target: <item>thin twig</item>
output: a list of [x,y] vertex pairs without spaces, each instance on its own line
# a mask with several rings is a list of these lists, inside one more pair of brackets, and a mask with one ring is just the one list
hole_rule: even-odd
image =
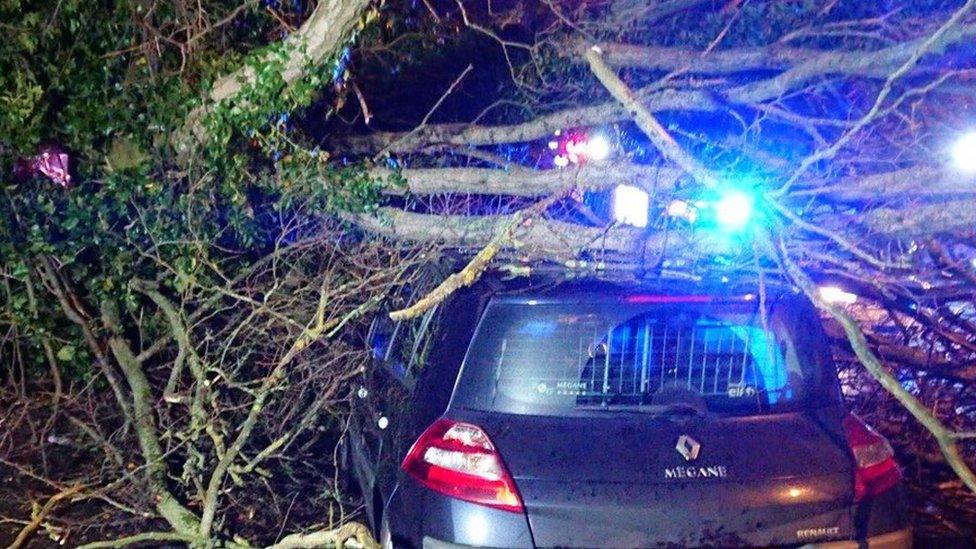
[[464,78],[473,68],[473,64],[468,64],[466,67],[439,98],[426,114],[418,126],[409,132],[401,136],[397,140],[390,143],[377,153],[373,158],[374,162],[382,158],[392,149],[402,142],[408,140],[422,130],[427,124],[430,118],[445,100],[449,97]]

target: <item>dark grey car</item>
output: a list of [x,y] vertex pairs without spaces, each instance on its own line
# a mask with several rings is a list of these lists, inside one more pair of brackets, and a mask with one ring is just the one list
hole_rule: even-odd
[[369,334],[378,365],[364,376],[343,453],[367,498],[368,515],[385,546],[435,549],[461,547],[824,547],[911,547],[911,538],[901,501],[900,474],[887,441],[842,407],[836,376],[817,313],[807,301],[787,290],[769,291],[763,298],[740,288],[653,284],[567,283],[506,287],[485,283],[461,292],[419,319],[395,323],[379,314]]

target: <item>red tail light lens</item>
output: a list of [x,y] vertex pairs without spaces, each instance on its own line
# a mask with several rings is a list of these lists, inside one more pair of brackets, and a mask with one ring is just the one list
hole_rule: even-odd
[[855,501],[859,502],[882,494],[894,487],[902,478],[902,474],[894,458],[894,453],[888,441],[856,416],[849,414],[843,421],[843,426],[849,444],[854,455],[857,467],[855,474]]
[[451,497],[511,512],[523,512],[524,508],[513,480],[504,466],[498,453],[485,432],[475,425],[444,419],[440,419],[428,428],[412,446],[401,466],[403,470],[427,488]]

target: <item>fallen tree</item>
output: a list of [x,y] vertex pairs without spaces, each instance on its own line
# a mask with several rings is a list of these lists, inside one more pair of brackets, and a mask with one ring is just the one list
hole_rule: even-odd
[[[48,23],[35,12],[17,13],[18,5],[0,8],[16,39],[2,48],[5,129],[23,125],[21,133],[2,133],[4,188],[2,235],[3,315],[0,463],[5,479],[2,537],[23,548],[37,534],[74,547],[121,547],[138,544],[278,548],[376,546],[369,529],[356,522],[355,495],[340,487],[332,458],[351,381],[362,374],[367,357],[357,338],[365,319],[389,289],[409,282],[416,252],[385,241],[359,239],[333,218],[339,206],[356,213],[371,206],[372,184],[332,171],[311,154],[291,159],[291,175],[261,167],[255,152],[281,146],[268,117],[302,106],[328,80],[353,36],[376,16],[368,1],[338,1],[278,10],[256,2],[130,4],[105,14],[89,2],[62,2]],[[255,43],[253,33],[283,34],[281,42]],[[312,191],[304,186],[314,178],[338,182]],[[77,67],[56,64],[65,55],[78,57]],[[229,72],[200,87],[215,68]],[[82,21],[84,32],[57,17]],[[44,504],[35,506],[32,495],[47,493]],[[118,118],[121,104],[135,112]]]
[[[55,19],[27,18],[3,53],[19,72],[5,69],[4,174],[20,154],[40,167],[38,143],[61,140],[77,165],[66,191],[55,187],[40,169],[6,187],[4,269],[7,338],[0,347],[12,366],[4,373],[12,403],[24,400],[31,380],[44,379],[54,405],[34,410],[57,419],[31,436],[40,442],[57,426],[91,442],[113,465],[85,476],[75,501],[96,501],[141,522],[109,545],[164,539],[196,543],[277,543],[284,547],[334,543],[341,517],[324,527],[277,504],[267,521],[317,533],[267,540],[241,525],[254,507],[232,494],[280,493],[262,480],[292,469],[285,450],[308,449],[321,418],[341,413],[344,382],[356,373],[350,338],[358,320],[386,290],[407,280],[416,249],[458,249],[470,258],[442,287],[398,315],[417,314],[490,268],[523,275],[553,264],[577,273],[624,272],[633,277],[718,275],[792,280],[817,297],[811,284],[836,283],[859,295],[856,306],[824,308],[834,318],[838,360],[854,406],[874,414],[918,474],[919,495],[940,478],[942,516],[973,517],[972,480],[976,400],[972,384],[976,356],[974,199],[976,176],[950,165],[950,142],[972,128],[974,2],[897,2],[890,9],[857,1],[802,6],[791,2],[535,3],[499,6],[463,0],[421,5],[321,1],[295,10],[272,3],[164,3],[119,14],[81,41]],[[647,193],[646,227],[619,222],[608,205],[621,185]],[[723,233],[715,206],[731,191],[753,211],[751,224]],[[63,44],[86,44],[77,70],[31,65],[31,55],[60,60]],[[19,453],[7,461],[47,480],[48,500],[73,484],[39,475]],[[97,20],[82,4],[68,2],[64,14]],[[41,82],[53,82],[70,107],[44,95]],[[311,416],[292,413],[294,402],[313,403]],[[314,507],[342,509],[335,497]],[[31,446],[43,459],[51,445]],[[971,536],[963,519],[948,521]]]
[[[478,3],[460,2],[454,14],[467,29],[499,48],[511,76],[512,96],[483,105],[469,121],[451,117],[392,132],[379,119],[353,137],[333,130],[324,141],[339,154],[392,158],[403,183],[395,193],[413,200],[381,210],[383,223],[366,217],[355,220],[364,229],[400,239],[485,250],[427,299],[394,315],[416,315],[489,267],[484,251],[511,272],[528,273],[537,265],[556,261],[569,269],[624,269],[643,276],[675,269],[687,273],[783,278],[799,284],[841,325],[838,353],[864,365],[863,373],[919,422],[901,428],[926,430],[925,444],[904,444],[901,451],[933,460],[933,446],[969,490],[974,491],[972,434],[976,425],[971,402],[974,312],[973,174],[952,166],[949,156],[953,131],[973,131],[964,111],[976,64],[967,46],[975,31],[972,1],[948,7],[920,3],[887,12],[846,3],[787,13],[768,3],[715,5],[712,12],[696,3],[661,14],[657,7],[612,3],[604,10],[544,4],[542,17],[511,30],[521,11],[486,12]],[[708,201],[729,190],[746,191],[760,217],[747,234],[731,240],[686,213],[707,215]],[[647,229],[621,226],[606,208],[595,214],[585,196],[621,185],[643,187],[651,204]],[[817,298],[814,281],[835,281],[854,289],[869,306],[845,310]],[[609,162],[572,151],[595,134],[610,141]],[[530,208],[567,187],[575,197],[537,211]],[[955,404],[930,414],[933,387]],[[971,495],[958,498],[960,508],[971,507]],[[873,307],[893,312],[887,315],[869,314]],[[541,152],[510,154],[527,146]]]

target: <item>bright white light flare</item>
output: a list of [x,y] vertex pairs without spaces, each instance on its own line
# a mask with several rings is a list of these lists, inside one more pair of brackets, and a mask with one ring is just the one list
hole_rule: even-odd
[[828,303],[835,304],[850,305],[855,303],[858,299],[857,295],[846,291],[836,286],[823,286],[819,288],[819,295],[822,300]]
[[586,158],[590,160],[598,161],[606,159],[610,155],[611,149],[611,145],[605,136],[601,135],[595,135],[586,141],[585,154]]
[[626,185],[618,185],[613,192],[612,208],[614,218],[616,222],[642,228],[647,226],[648,221],[649,199],[649,194],[637,187]]
[[667,207],[667,215],[673,218],[679,218],[684,219],[691,223],[695,223],[697,219],[698,213],[697,209],[693,205],[686,201],[682,200],[672,200]]
[[963,172],[976,174],[976,131],[972,131],[965,134],[956,141],[952,151],[953,160],[957,168]]

